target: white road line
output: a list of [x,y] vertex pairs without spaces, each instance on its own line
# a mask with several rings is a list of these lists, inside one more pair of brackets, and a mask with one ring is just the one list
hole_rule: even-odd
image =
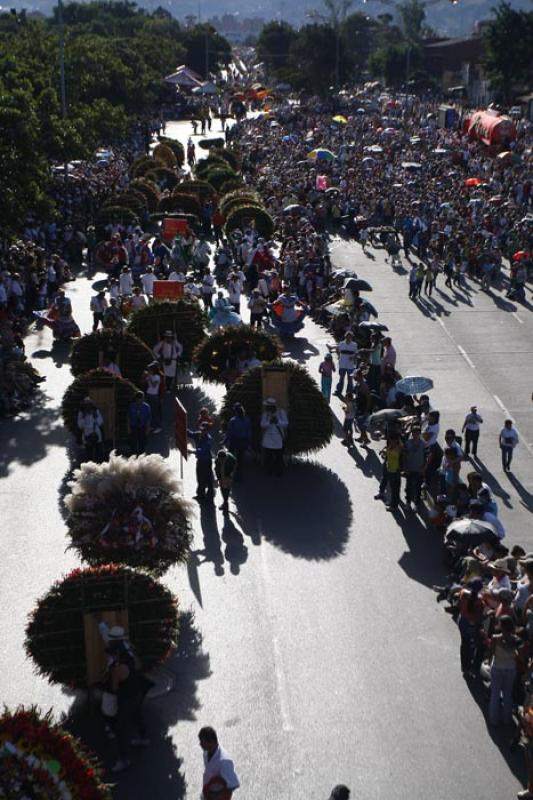
[[509,413],[501,400],[498,396],[494,394],[493,396],[496,402],[502,411],[509,415]]
[[470,367],[472,370],[477,372],[477,369],[472,361],[462,346],[458,345],[456,345],[458,350],[459,351],[461,355]]
[[524,322],[517,313],[518,312],[513,312],[512,315],[520,324],[524,324]]
[[[289,708],[287,685],[279,640],[276,635],[272,632],[272,638],[274,669],[275,678],[283,731],[288,732],[293,731]],[[269,567],[267,562],[267,558],[265,542],[263,541],[260,550],[260,559],[263,576],[263,583],[264,605],[272,628],[274,623],[270,607],[269,598],[269,593],[271,584]]]

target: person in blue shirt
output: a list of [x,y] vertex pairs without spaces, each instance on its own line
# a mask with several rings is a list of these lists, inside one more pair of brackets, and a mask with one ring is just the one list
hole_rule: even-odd
[[132,451],[136,455],[140,455],[146,451],[147,436],[150,429],[151,419],[151,412],[150,405],[146,402],[142,391],[137,391],[132,402],[128,406],[128,419]]
[[235,458],[237,462],[234,478],[237,481],[242,478],[242,472],[244,457],[246,452],[251,445],[252,435],[250,418],[246,414],[243,406],[239,402],[233,406],[234,415],[231,418],[227,427],[224,441],[229,451]]
[[214,498],[214,479],[212,462],[213,458],[212,448],[213,444],[212,438],[209,432],[209,427],[207,423],[202,423],[197,431],[189,430],[187,431],[189,438],[193,440],[196,448],[192,451],[196,457],[196,466],[197,492],[194,498],[201,502],[207,501],[212,503]]

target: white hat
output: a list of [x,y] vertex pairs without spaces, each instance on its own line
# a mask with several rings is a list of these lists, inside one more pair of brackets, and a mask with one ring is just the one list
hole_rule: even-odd
[[109,640],[122,640],[126,638],[125,629],[121,626],[115,625],[110,628],[107,635]]
[[264,401],[264,405],[276,405],[277,403],[276,399],[271,397],[269,397]]

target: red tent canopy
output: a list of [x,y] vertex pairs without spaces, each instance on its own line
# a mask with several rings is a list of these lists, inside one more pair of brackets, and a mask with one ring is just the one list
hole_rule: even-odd
[[478,111],[473,114],[468,123],[468,133],[471,138],[475,138],[487,145],[497,145],[516,138],[516,129],[514,124],[510,118],[493,114],[485,111]]

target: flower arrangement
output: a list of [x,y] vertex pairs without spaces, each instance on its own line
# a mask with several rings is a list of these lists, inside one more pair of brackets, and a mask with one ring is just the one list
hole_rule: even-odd
[[62,414],[65,425],[72,434],[79,438],[80,432],[77,425],[77,416],[84,398],[90,395],[91,390],[109,388],[114,394],[115,414],[114,443],[124,442],[128,440],[128,407],[138,389],[129,381],[115,376],[101,369],[95,369],[81,375],[68,387],[63,397],[62,406]]
[[154,359],[153,353],[145,343],[131,333],[107,329],[82,336],[73,343],[70,356],[70,364],[73,375],[77,376],[100,367],[103,356],[111,356],[120,368],[123,377],[138,386],[142,386],[142,377],[148,366]]
[[81,800],[111,800],[111,788],[103,782],[100,769],[96,761],[83,747],[79,741],[53,722],[50,712],[43,716],[34,708],[28,709],[20,708],[13,712],[6,710],[0,717],[0,796],[14,800]]
[[228,377],[231,373],[237,377],[240,373],[237,366],[240,359],[244,363],[254,355],[261,362],[274,360],[281,355],[281,344],[277,338],[268,333],[254,329],[247,325],[240,326],[232,326],[216,331],[203,340],[195,349],[193,357],[198,375],[208,382],[221,383],[228,383]]
[[172,330],[183,347],[182,362],[190,362],[194,347],[204,338],[207,325],[207,317],[198,302],[191,300],[182,299],[175,301],[162,301],[153,303],[132,313],[128,328],[129,332],[135,334],[151,348],[157,344],[165,330]]
[[[289,372],[288,387],[288,406],[289,426],[285,449],[289,455],[303,454],[317,451],[329,442],[333,434],[333,424],[331,411],[318,386],[305,368],[294,362],[286,360],[279,364]],[[228,390],[221,411],[222,425],[226,426],[233,415],[233,408],[236,403],[242,403],[252,422],[253,447],[259,451],[261,442],[261,431],[260,424],[263,398],[262,391],[262,367],[256,367],[243,374]]]
[[87,462],[74,472],[74,478],[69,484],[71,492],[64,500],[69,513],[67,524],[73,546],[90,565],[115,562],[144,567],[160,574],[173,563],[187,561],[191,540],[191,504],[183,498],[181,483],[165,459],[156,454],[125,458],[112,453],[108,462],[98,464]]
[[48,678],[51,682],[82,689],[87,686],[84,620],[84,614],[113,610],[128,609],[129,638],[141,663],[143,670],[148,671],[164,660],[176,642],[179,630],[177,601],[170,591],[147,573],[116,564],[107,565],[76,569],[61,580],[54,583],[46,595],[41,598],[29,616],[25,644],[26,652],[35,662],[38,673]]

